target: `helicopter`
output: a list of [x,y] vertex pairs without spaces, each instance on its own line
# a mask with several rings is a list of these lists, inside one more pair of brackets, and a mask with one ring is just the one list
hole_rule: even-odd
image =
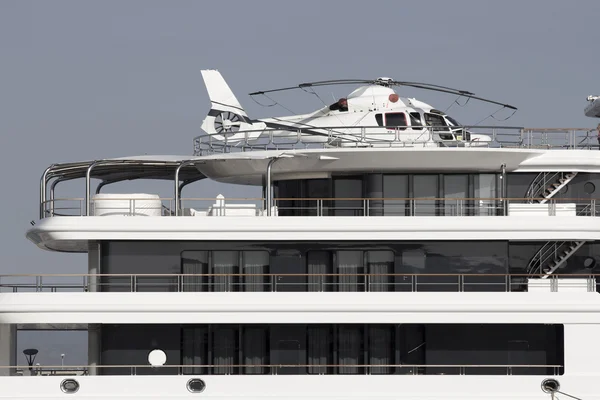
[[415,98],[400,97],[393,88],[403,86],[445,93],[498,105],[516,111],[517,107],[475,96],[472,92],[426,83],[396,81],[387,77],[381,77],[373,80],[347,79],[302,83],[296,86],[253,92],[250,97],[285,91],[299,89],[315,94],[314,88],[333,85],[361,85],[346,96],[311,113],[251,120],[219,71],[215,70],[201,70],[212,106],[200,127],[210,136],[211,141],[223,142],[231,146],[251,145],[259,141],[281,139],[299,140],[305,143],[322,143],[329,146],[343,147],[411,145],[422,144],[433,146],[445,146],[459,143],[465,146],[488,146],[492,139],[489,135],[472,133],[453,118],[430,105]]

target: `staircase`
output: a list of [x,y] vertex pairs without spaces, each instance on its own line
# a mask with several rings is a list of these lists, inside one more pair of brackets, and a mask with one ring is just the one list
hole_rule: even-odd
[[545,279],[557,270],[565,265],[567,261],[585,242],[585,240],[581,240],[579,241],[551,241],[546,243],[542,247],[533,257],[530,261],[527,267],[527,272],[530,276]]
[[537,175],[527,190],[526,197],[530,203],[535,203],[544,204],[563,188],[567,185],[577,176],[578,172],[542,172]]

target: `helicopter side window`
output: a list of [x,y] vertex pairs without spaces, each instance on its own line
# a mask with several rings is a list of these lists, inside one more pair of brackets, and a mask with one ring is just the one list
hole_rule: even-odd
[[383,126],[383,115],[381,114],[375,114],[375,118],[378,126]]
[[408,115],[410,115],[411,125],[413,130],[421,130],[423,126],[422,125],[421,116],[419,112],[412,112]]
[[390,128],[394,128],[400,130],[405,130],[407,125],[407,119],[405,113],[385,113],[385,123],[386,127]]

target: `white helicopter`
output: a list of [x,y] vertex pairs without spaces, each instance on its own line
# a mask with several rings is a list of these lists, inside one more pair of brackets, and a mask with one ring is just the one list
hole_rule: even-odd
[[339,147],[362,147],[422,145],[443,146],[461,144],[467,146],[488,146],[492,139],[489,135],[471,133],[454,119],[429,105],[414,98],[402,98],[393,90],[393,86],[405,86],[453,94],[502,106],[517,111],[513,106],[477,97],[471,92],[431,84],[396,81],[390,78],[379,78],[375,80],[336,80],[305,83],[292,87],[254,92],[251,96],[296,89],[311,90],[315,87],[346,84],[362,85],[343,98],[330,105],[308,114],[260,119],[250,119],[218,70],[201,70],[211,103],[211,108],[201,127],[208,135],[211,142],[220,142],[229,146],[251,146],[259,141],[272,143],[284,139],[300,141],[307,144],[316,143]]

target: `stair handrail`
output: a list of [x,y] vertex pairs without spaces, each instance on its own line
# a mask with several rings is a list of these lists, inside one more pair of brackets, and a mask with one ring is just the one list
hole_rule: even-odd
[[[545,249],[547,246],[554,251],[554,256],[562,246],[566,245],[571,242],[580,242],[577,240],[572,240],[570,241],[550,241],[546,242],[534,256],[533,256],[528,264],[527,271],[528,274],[532,275],[535,270],[539,268],[539,272],[540,276],[543,272],[541,268],[542,268],[545,262],[549,257],[542,258],[547,255],[549,249]],[[593,199],[590,203],[580,210],[576,212],[577,216],[585,215],[586,212],[589,208],[591,211],[592,204],[595,208],[595,203]],[[536,262],[539,257],[539,261],[538,265],[532,266]]]
[[[564,172],[540,172],[534,179],[530,185],[526,193],[526,197],[529,201],[529,203],[533,203],[537,199],[542,198],[545,189],[549,183],[556,180],[555,177],[557,177]],[[548,176],[551,174],[551,177]],[[561,178],[564,176],[560,176]]]
[[557,253],[560,248],[568,243],[570,241],[547,241],[536,253],[529,262],[527,270],[528,274],[532,275],[535,271],[539,269],[539,274],[544,273],[541,269],[546,261],[552,256],[556,256]]

